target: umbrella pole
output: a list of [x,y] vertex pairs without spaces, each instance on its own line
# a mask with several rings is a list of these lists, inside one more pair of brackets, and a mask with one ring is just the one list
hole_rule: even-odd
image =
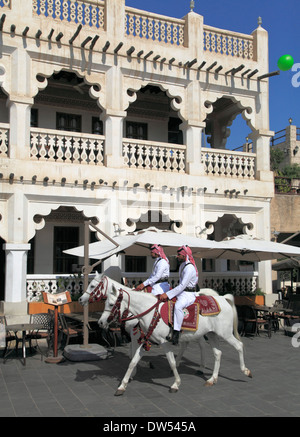
[[[88,287],[89,264],[89,221],[85,221],[84,224],[84,291],[86,291]],[[88,346],[89,337],[88,328],[88,314],[89,310],[88,305],[85,305],[83,309],[83,314],[84,318],[83,323],[83,346],[86,347]]]
[[[89,284],[88,276],[91,272],[95,266],[102,262],[102,259],[91,266],[89,264],[89,239],[90,241],[89,227],[91,226],[97,231],[103,235],[117,247],[120,245],[117,243],[105,233],[98,228],[94,225],[93,225],[91,221],[87,220],[84,223],[84,265],[83,269],[84,279],[84,293],[87,289]],[[89,312],[88,305],[85,305],[83,309],[83,348],[88,347],[89,341],[88,322],[88,318]]]

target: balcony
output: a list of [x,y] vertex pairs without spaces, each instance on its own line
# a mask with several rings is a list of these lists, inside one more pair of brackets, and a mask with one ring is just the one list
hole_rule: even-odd
[[[34,161],[55,162],[80,165],[91,165],[104,166],[105,136],[84,133],[66,132],[55,130],[36,128],[31,128],[30,159]],[[122,138],[124,165],[131,169],[148,170],[164,172],[185,173],[186,161],[186,146],[182,145],[150,141]],[[255,180],[256,153],[239,152],[222,149],[201,148],[201,160],[204,167],[204,173],[209,176],[236,178],[247,180]],[[9,148],[8,140],[9,134],[9,125],[1,123],[0,128],[0,157],[7,157]]]

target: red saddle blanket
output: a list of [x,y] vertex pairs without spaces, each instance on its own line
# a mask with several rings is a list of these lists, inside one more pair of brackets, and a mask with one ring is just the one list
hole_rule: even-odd
[[[211,296],[206,296],[202,295],[197,297],[194,303],[188,307],[184,309],[184,318],[182,326],[182,329],[194,331],[197,330],[198,326],[199,314],[203,316],[213,316],[219,314],[221,310],[217,301]],[[174,307],[176,299],[165,302],[161,309],[161,314],[162,318],[166,324],[173,325],[173,319]]]

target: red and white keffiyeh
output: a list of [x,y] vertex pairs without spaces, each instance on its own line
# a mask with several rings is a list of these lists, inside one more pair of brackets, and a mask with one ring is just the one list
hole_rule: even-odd
[[184,252],[186,257],[186,261],[191,262],[194,267],[196,271],[197,276],[198,278],[198,272],[195,261],[192,254],[192,251],[189,246],[182,245],[177,251],[178,252]]
[[169,261],[165,254],[163,249],[162,246],[155,244],[151,246],[150,250],[155,253],[159,255],[160,257],[164,259],[169,263]]

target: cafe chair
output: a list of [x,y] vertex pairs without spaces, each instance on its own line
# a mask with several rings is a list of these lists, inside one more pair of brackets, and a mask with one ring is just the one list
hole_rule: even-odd
[[2,333],[3,337],[3,342],[5,341],[4,351],[3,354],[3,358],[4,362],[5,362],[8,356],[12,351],[14,349],[10,349],[10,342],[15,340],[16,344],[16,349],[18,346],[18,338],[14,333],[6,331],[7,321],[5,315],[1,315],[0,318],[0,336]]
[[[42,325],[42,328],[34,329],[27,334],[26,335],[26,340],[29,341],[29,345],[31,352],[33,348],[37,348],[42,357],[44,356],[48,356],[50,351],[53,334],[53,330],[54,328],[53,323],[53,319],[49,313],[38,313],[30,315],[30,323],[35,324]],[[47,346],[46,352],[41,347],[42,341],[38,340],[46,340]]]
[[268,320],[258,315],[256,310],[251,306],[245,305],[239,306],[238,312],[239,320],[242,322],[241,333],[242,336],[249,335],[259,335],[259,332],[262,325],[268,325]]
[[58,326],[58,328],[59,334],[61,338],[59,339],[60,347],[63,348],[67,346],[68,345],[71,338],[75,338],[82,339],[83,337],[83,330],[82,325],[78,325],[78,323],[69,322],[63,313],[59,313],[58,316],[59,321]]

